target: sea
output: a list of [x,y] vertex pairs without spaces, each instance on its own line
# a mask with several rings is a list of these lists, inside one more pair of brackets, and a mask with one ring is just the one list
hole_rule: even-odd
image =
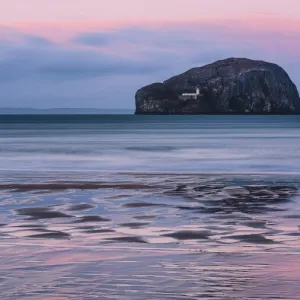
[[126,114],[93,115],[61,114],[0,115],[0,300],[26,299],[31,300],[69,300],[116,299],[120,300],[213,299],[300,299],[300,116],[153,116]]

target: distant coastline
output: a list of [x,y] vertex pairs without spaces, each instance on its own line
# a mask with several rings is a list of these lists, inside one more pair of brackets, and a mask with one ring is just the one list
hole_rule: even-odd
[[0,115],[9,115],[7,114],[16,115],[20,114],[23,115],[40,115],[38,114],[46,115],[50,114],[57,115],[57,114],[62,115],[102,115],[109,114],[107,115],[124,114],[134,114],[134,109],[108,109],[86,108],[53,108],[45,109],[25,108],[0,108]]

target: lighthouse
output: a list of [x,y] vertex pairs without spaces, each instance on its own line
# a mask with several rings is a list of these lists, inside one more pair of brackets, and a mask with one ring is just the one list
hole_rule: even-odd
[[181,96],[181,97],[183,100],[196,99],[201,95],[200,93],[200,89],[197,85],[196,90],[196,92],[194,93],[183,93]]

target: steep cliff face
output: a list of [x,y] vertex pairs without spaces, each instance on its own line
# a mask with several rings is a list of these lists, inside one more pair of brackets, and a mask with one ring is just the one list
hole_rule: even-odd
[[[282,68],[275,64],[262,61],[257,61],[241,58],[229,58],[229,59],[218,61],[212,64],[197,68],[194,68],[184,73],[169,79],[161,83],[155,83],[140,89],[136,94],[136,114],[197,114],[212,113],[219,114],[226,113],[249,114],[296,114],[300,113],[300,101],[298,92],[296,87],[287,74]],[[188,92],[194,93],[198,86],[200,89],[200,95],[191,97],[183,97],[182,94]]]

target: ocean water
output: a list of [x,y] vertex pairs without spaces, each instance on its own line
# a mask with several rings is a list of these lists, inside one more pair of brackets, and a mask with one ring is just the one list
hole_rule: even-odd
[[300,259],[300,116],[145,116],[121,115],[1,115],[0,123],[0,299],[249,299],[300,299],[299,275]]

